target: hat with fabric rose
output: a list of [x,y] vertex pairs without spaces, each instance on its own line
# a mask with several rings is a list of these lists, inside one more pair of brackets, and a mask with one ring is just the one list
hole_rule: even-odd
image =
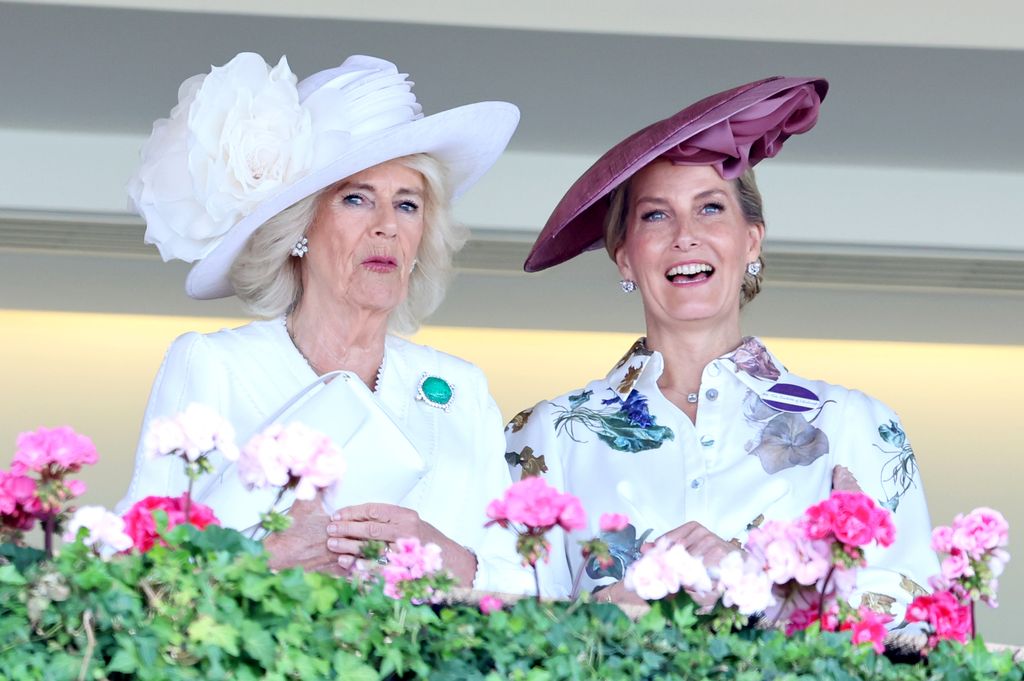
[[352,55],[339,67],[322,71],[298,83],[284,56],[273,68],[258,54],[242,53],[223,66],[185,80],[178,90],[178,102],[167,118],[157,120],[141,154],[141,164],[127,186],[132,208],[146,220],[145,242],[155,244],[164,260],[176,259],[195,263],[186,280],[186,291],[192,298],[207,299],[234,295],[228,277],[230,267],[252,233],[273,216],[302,199],[349,176],[389,160],[419,153],[431,154],[446,167],[455,198],[479,180],[503,152],[519,121],[518,107],[504,102],[478,102],[425,117],[408,81],[392,62],[370,56]]
[[526,272],[539,271],[566,261],[585,251],[602,247],[604,238],[604,220],[609,207],[608,196],[614,189],[659,156],[679,165],[712,165],[724,179],[734,179],[763,159],[776,156],[789,136],[809,131],[817,121],[819,107],[828,90],[828,82],[820,78],[798,78],[777,76],[746,84],[708,97],[663,120],[653,123],[617,144],[594,163],[570,188],[556,207],[536,241],[524,265]]

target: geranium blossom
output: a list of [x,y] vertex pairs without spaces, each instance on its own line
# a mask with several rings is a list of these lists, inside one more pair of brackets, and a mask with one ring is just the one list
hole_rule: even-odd
[[296,499],[313,500],[318,489],[329,487],[342,479],[346,468],[342,452],[328,437],[296,421],[287,425],[273,424],[255,436],[243,447],[238,463],[239,476],[246,485],[257,488],[272,486],[283,487],[294,483]]
[[834,539],[849,547],[863,547],[874,541],[883,547],[891,545],[895,537],[895,531],[889,512],[877,506],[871,498],[861,492],[835,491],[829,498],[809,508],[805,513],[807,534],[812,539]]
[[829,543],[821,539],[811,539],[808,535],[805,523],[801,520],[790,522],[769,520],[760,527],[752,530],[749,534],[746,549],[763,567],[771,580],[777,584],[782,584],[792,579],[804,586],[815,584],[827,575],[831,562],[831,549]]
[[126,526],[124,519],[100,506],[85,506],[78,509],[69,522],[67,530],[64,536],[65,541],[74,541],[80,529],[84,528],[89,531],[83,540],[86,546],[91,546],[105,559],[116,553],[128,550],[134,545],[133,539],[125,531]]
[[35,521],[37,515],[41,510],[41,503],[37,496],[37,488],[36,481],[28,476],[0,470],[0,528],[6,527],[18,531],[30,530]]
[[544,531],[558,525],[567,531],[583,529],[586,525],[586,515],[578,498],[570,494],[564,494],[549,486],[541,477],[528,477],[514,484],[507,489],[503,498],[499,500],[494,500],[489,504],[486,512],[491,521],[505,527],[510,523],[519,523],[535,530]]
[[755,559],[746,556],[740,551],[733,551],[726,555],[717,566],[718,586],[722,594],[722,603],[727,606],[735,606],[741,614],[750,615],[763,611],[776,603],[772,593],[773,582]]
[[689,553],[682,544],[673,544],[669,539],[662,537],[639,559],[628,568],[624,580],[624,586],[646,600],[657,600],[678,592],[681,589],[687,589],[699,595],[711,592],[714,588],[711,577],[701,559]]
[[77,433],[69,426],[54,428],[40,428],[34,431],[19,433],[16,444],[17,448],[11,468],[12,473],[19,474],[29,471],[41,472],[58,472],[53,470],[68,472],[77,472],[82,465],[95,464],[99,457],[91,438]]
[[[158,534],[153,512],[162,509],[167,515],[167,531],[185,522],[185,510],[186,493],[180,497],[163,497],[153,496],[147,497],[134,504],[123,516],[126,534],[131,537],[134,547],[142,552],[147,552],[153,547],[154,543],[165,544]],[[191,501],[188,522],[200,530],[211,524],[219,526],[219,522],[210,507]]]
[[487,594],[480,598],[478,605],[481,612],[486,615],[489,615],[502,609],[504,605],[503,601],[499,598],[491,594]]
[[856,619],[844,621],[840,626],[840,630],[851,630],[853,644],[870,643],[878,655],[884,653],[885,648],[884,643],[887,632],[886,625],[892,621],[892,616],[876,612],[865,606],[861,606],[858,611]]
[[907,622],[924,622],[930,625],[930,632],[927,650],[932,648],[941,640],[955,640],[965,644],[971,632],[972,625],[970,605],[963,603],[953,594],[947,591],[937,591],[931,594],[918,596],[907,608],[906,617]]
[[235,440],[235,433],[231,424],[210,407],[197,403],[190,403],[184,411],[167,418],[153,418],[142,443],[145,455],[151,458],[168,455],[180,455],[190,462],[194,462],[204,455],[216,450],[227,460],[236,461],[239,455]]
[[387,555],[387,564],[383,567],[382,572],[385,582],[384,593],[392,598],[398,599],[402,597],[402,582],[417,580],[440,571],[442,567],[441,549],[437,544],[431,543],[423,544],[416,538],[399,538],[394,543],[394,547]]

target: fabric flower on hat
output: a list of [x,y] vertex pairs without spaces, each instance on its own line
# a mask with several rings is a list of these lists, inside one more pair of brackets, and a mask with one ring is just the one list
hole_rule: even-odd
[[214,67],[208,75],[197,75],[185,81],[179,89],[178,102],[167,119],[159,119],[142,151],[142,164],[127,186],[132,206],[147,221],[146,242],[156,244],[164,260],[179,259],[189,262],[205,257],[219,242],[222,236],[257,204],[310,170],[315,149],[310,112],[300,105],[296,79],[284,57],[272,69],[259,55],[243,52],[222,67]]

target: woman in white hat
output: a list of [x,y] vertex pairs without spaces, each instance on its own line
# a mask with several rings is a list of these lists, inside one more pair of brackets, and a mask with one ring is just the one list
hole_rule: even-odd
[[712,566],[743,543],[749,530],[766,519],[790,520],[837,489],[862,490],[892,511],[897,540],[889,549],[868,549],[869,569],[858,575],[858,587],[869,604],[881,608],[907,603],[939,566],[930,546],[930,521],[915,458],[895,413],[866,394],[791,374],[758,338],[741,335],[740,308],[756,296],[761,287],[765,222],[752,165],[779,152],[787,138],[813,128],[828,85],[823,79],[775,77],[713,95],[635,133],[612,148],[578,179],[558,204],[525,263],[528,272],[557,265],[588,249],[605,247],[622,275],[621,288],[643,304],[647,331],[603,377],[578,390],[541,403],[515,417],[507,429],[508,459],[515,475],[544,475],[556,487],[580,496],[592,519],[602,512],[629,515],[631,526],[608,536],[616,562],[610,568],[582,561],[576,540],[598,534],[597,525],[554,545],[546,587],[550,595],[570,595],[573,590],[609,587],[602,597],[629,598],[618,581],[645,543],[665,534]]
[[[327,504],[295,504],[293,528],[268,540],[276,564],[340,570],[351,567],[367,538],[388,541],[411,536],[440,544],[445,566],[465,584],[514,590],[517,570],[510,550],[488,548],[488,535],[504,548],[508,538],[484,529],[486,504],[511,482],[502,460],[501,418],[480,370],[465,361],[391,335],[410,332],[441,303],[454,253],[463,245],[467,233],[452,220],[449,202],[473,185],[501,155],[518,122],[518,108],[503,102],[477,103],[424,117],[406,78],[391,62],[359,55],[297,83],[284,58],[272,68],[259,55],[242,53],[226,65],[184,81],[170,118],[157,121],[128,190],[135,209],[147,220],[146,242],[156,244],[164,258],[195,262],[186,281],[187,294],[200,300],[235,295],[262,321],[208,335],[188,333],[174,341],[159,372],[146,410],[143,431],[154,418],[173,415],[195,401],[214,408],[233,425],[240,443],[276,418],[283,407],[341,370],[325,422],[306,425],[329,429],[354,420],[353,442],[344,447],[349,470],[341,492]],[[197,484],[195,499],[212,506],[224,525],[243,529],[255,525],[273,497],[246,490],[228,463],[216,460],[218,474]],[[149,495],[180,494],[188,485],[184,473],[169,458],[146,459],[141,442],[134,474],[123,507]]]

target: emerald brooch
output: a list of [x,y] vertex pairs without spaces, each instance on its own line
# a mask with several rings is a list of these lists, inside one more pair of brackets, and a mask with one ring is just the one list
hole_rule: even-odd
[[418,386],[416,399],[425,402],[431,406],[442,409],[447,412],[450,408],[454,394],[454,387],[447,381],[439,377],[423,373]]

